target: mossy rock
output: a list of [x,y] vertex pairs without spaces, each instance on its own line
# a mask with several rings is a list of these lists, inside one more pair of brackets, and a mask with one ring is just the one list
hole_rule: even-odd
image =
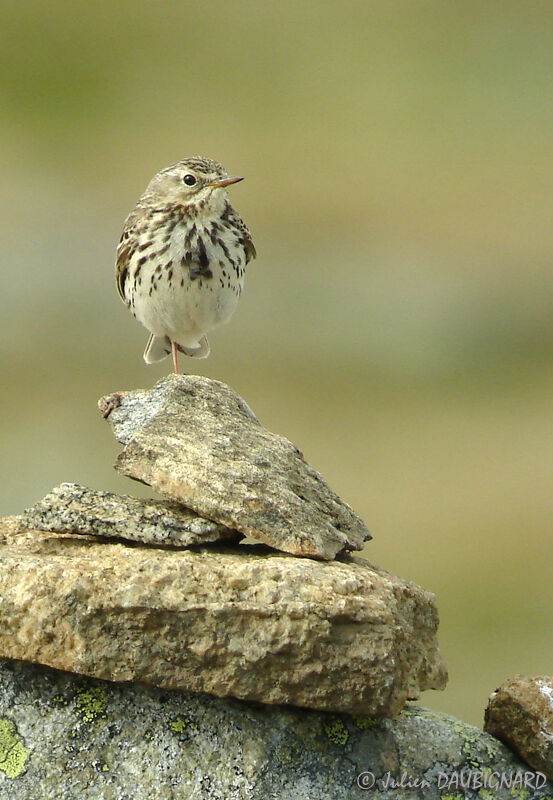
[[156,689],[130,683],[108,683],[25,663],[0,661],[0,800],[115,800],[131,796],[137,800],[221,800],[234,797],[238,800],[358,800],[369,797],[373,800],[467,800],[544,800],[553,797],[553,786],[518,785],[491,790],[487,785],[465,789],[455,783],[455,775],[524,774],[537,777],[495,738],[448,716],[410,705],[394,720],[332,714],[216,698],[208,695]]

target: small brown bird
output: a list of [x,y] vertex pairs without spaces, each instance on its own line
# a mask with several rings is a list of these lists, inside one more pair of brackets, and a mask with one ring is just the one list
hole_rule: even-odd
[[241,180],[241,177],[229,176],[220,163],[204,157],[191,157],[178,162],[162,170],[155,175],[126,221],[117,250],[116,278],[119,295],[138,321],[151,333],[143,356],[147,364],[158,362],[172,352],[174,371],[178,372],[177,351],[192,357],[206,358],[210,351],[206,333],[231,318],[243,288],[245,266],[256,254],[249,230],[229,202],[226,187]]

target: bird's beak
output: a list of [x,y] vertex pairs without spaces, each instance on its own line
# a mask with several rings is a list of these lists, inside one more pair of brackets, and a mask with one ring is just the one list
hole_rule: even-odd
[[227,176],[229,177],[219,178],[206,185],[213,187],[222,188],[227,186],[238,182],[243,180],[243,177],[235,176]]

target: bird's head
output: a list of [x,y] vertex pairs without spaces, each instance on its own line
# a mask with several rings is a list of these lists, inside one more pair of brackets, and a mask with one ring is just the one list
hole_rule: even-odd
[[244,179],[237,176],[229,176],[223,166],[214,160],[203,157],[191,157],[178,162],[162,170],[155,175],[148,186],[144,196],[155,202],[160,200],[178,203],[184,205],[194,205],[201,206],[224,201],[226,187]]

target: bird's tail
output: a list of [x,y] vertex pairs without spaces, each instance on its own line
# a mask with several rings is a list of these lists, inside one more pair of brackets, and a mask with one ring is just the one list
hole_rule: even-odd
[[[148,364],[152,364],[160,361],[167,357],[171,351],[171,342],[168,336],[156,336],[152,333],[149,338],[143,355],[144,361]],[[210,347],[206,336],[202,336],[196,347],[186,347],[179,344],[177,346],[179,351],[190,357],[201,358],[207,358],[210,352]]]
[[194,347],[188,347],[178,344],[177,346],[179,351],[190,357],[202,359],[207,358],[210,353],[210,346],[207,338],[204,334],[199,340],[198,346]]
[[171,347],[170,341],[168,337],[158,336],[151,334],[147,342],[145,350],[143,355],[144,361],[148,364],[156,363],[164,359],[170,353]]

